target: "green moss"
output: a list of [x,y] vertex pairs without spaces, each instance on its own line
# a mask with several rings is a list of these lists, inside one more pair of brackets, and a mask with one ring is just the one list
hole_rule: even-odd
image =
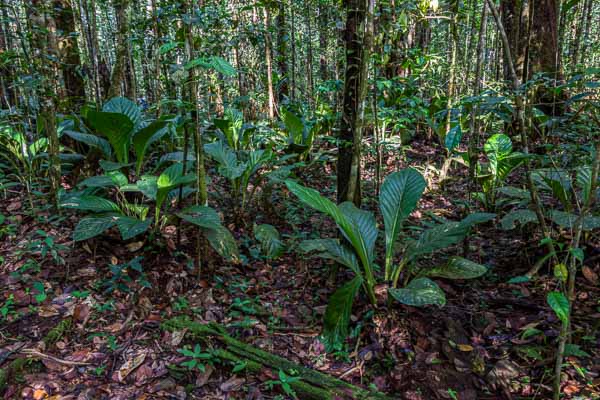
[[44,342],[47,346],[52,345],[62,338],[63,336],[71,330],[72,324],[72,318],[66,318],[60,322],[53,328],[50,330],[44,339]]
[[344,399],[348,398],[357,399],[389,399],[384,394],[355,386],[342,380],[297,364],[279,356],[269,353],[240,341],[228,335],[223,327],[215,323],[203,324],[191,321],[185,317],[177,317],[163,323],[162,328],[168,330],[177,330],[188,329],[188,333],[197,338],[213,337],[221,342],[226,347],[222,351],[220,357],[235,362],[246,362],[248,370],[255,372],[259,371],[263,368],[269,368],[275,371],[281,370],[285,371],[296,370],[301,379],[292,386],[296,392],[303,394],[302,398],[319,400],[337,398]]

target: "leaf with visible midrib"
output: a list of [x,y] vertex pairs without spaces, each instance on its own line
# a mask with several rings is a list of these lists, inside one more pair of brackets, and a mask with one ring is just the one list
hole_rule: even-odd
[[324,326],[323,333],[324,341],[328,351],[339,349],[348,335],[349,331],[348,327],[354,298],[358,290],[362,283],[362,279],[358,276],[338,289],[331,297],[327,306],[324,319]]
[[547,302],[553,310],[557,316],[562,322],[564,324],[568,324],[569,319],[570,315],[570,306],[568,300],[563,293],[555,291],[548,293]]

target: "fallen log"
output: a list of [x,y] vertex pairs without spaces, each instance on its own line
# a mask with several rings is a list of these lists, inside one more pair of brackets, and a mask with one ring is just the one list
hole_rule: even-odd
[[374,399],[387,400],[391,398],[381,393],[360,387],[303,366],[235,339],[227,333],[224,327],[215,323],[204,324],[192,321],[186,317],[177,317],[162,323],[163,330],[176,331],[186,329],[188,333],[195,337],[204,339],[211,337],[220,342],[225,347],[217,351],[219,356],[223,359],[236,363],[245,362],[247,370],[257,373],[266,368],[272,369],[275,373],[280,370],[287,372],[294,370],[301,379],[290,383],[292,387],[298,394],[300,398],[310,400],[337,400],[348,399],[369,400]]

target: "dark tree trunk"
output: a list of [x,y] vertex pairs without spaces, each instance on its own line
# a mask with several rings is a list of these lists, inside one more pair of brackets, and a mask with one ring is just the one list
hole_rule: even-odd
[[282,0],[278,5],[277,28],[277,50],[278,48],[277,61],[280,77],[279,92],[279,102],[283,101],[287,97],[289,97],[289,87],[288,82],[289,78],[288,74],[287,57],[287,27],[285,17],[285,4]]
[[128,92],[127,85],[129,79],[126,74],[129,55],[128,54],[127,33],[128,35],[127,12],[128,0],[113,0],[113,5],[115,10],[117,25],[117,31],[116,58],[110,80],[110,86],[108,90],[107,97],[109,99],[113,97],[121,95],[123,91],[122,89],[125,88],[125,92]]
[[337,202],[351,201],[360,207],[361,199],[360,171],[361,153],[361,145],[364,127],[364,118],[367,89],[368,62],[372,39],[372,26],[370,16],[372,16],[374,4],[374,0],[346,0],[345,5],[347,13],[346,29],[344,33],[346,48],[346,62],[342,116],[338,145],[337,182]]
[[53,5],[57,30],[59,59],[62,66],[62,72],[67,98],[61,102],[61,109],[66,112],[72,106],[80,107],[85,101],[85,86],[83,78],[80,72],[80,56],[76,36],[72,34],[75,33],[75,22],[72,8],[68,0],[53,0]]

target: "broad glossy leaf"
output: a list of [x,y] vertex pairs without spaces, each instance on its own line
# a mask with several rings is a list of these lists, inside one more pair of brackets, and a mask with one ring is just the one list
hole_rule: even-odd
[[570,305],[568,300],[565,295],[561,292],[554,291],[547,294],[547,302],[552,309],[560,320],[565,324],[569,323],[570,313]]
[[150,145],[162,137],[169,132],[169,123],[165,121],[156,121],[136,132],[133,138],[133,144],[136,155],[136,172],[139,176],[145,154]]
[[268,259],[275,259],[279,257],[283,252],[285,248],[284,244],[281,240],[280,235],[276,228],[272,225],[266,224],[256,225],[255,223],[254,228],[254,234],[257,241],[261,243],[261,249]]
[[83,143],[91,147],[98,148],[106,158],[112,158],[112,151],[110,143],[106,140],[96,135],[90,134],[69,130],[65,130],[64,133],[68,136],[75,140]]
[[444,293],[435,282],[427,278],[415,278],[404,288],[392,288],[388,289],[388,293],[395,299],[400,302],[407,305],[418,307],[429,305],[436,305],[440,307],[444,306],[446,302],[445,294]]
[[427,272],[427,276],[444,278],[449,279],[472,279],[477,278],[485,274],[489,269],[485,266],[461,257],[452,257],[447,264],[432,269]]
[[99,163],[101,168],[106,172],[110,172],[119,170],[123,168],[130,166],[134,164],[128,163],[123,163],[104,160],[100,160]]
[[331,217],[345,234],[352,232],[352,229],[350,223],[335,203],[325,197],[321,196],[319,192],[313,189],[305,187],[291,180],[286,180],[285,183],[289,190],[300,199],[303,203],[316,210],[325,213]]
[[359,261],[354,252],[346,246],[341,244],[340,240],[336,239],[316,239],[312,240],[306,240],[300,243],[298,250],[304,253],[318,252],[317,256],[323,258],[332,260],[348,267],[357,275],[362,277]]
[[79,241],[86,240],[92,238],[101,234],[112,227],[116,224],[116,216],[106,216],[104,217],[88,217],[81,219],[75,228],[74,233],[74,240]]
[[445,138],[445,146],[448,152],[452,153],[456,147],[460,144],[463,134],[463,133],[459,122],[455,126],[450,129]]
[[304,124],[300,118],[293,113],[287,110],[283,112],[283,121],[287,131],[290,135],[290,143],[302,144],[303,142],[304,128],[305,130]]
[[363,264],[363,268],[372,268],[372,264],[374,257],[375,244],[378,236],[378,230],[374,214],[370,212],[358,209],[352,202],[345,202],[339,205],[339,209],[346,218],[350,224],[352,234],[348,234],[344,233],[357,252]]
[[129,148],[134,126],[133,122],[124,114],[112,112],[101,112],[90,110],[87,115],[87,119],[88,123],[96,132],[105,136],[112,146],[118,162],[123,163],[128,163]]
[[202,228],[211,229],[217,229],[222,226],[221,220],[217,212],[213,208],[206,206],[192,206],[185,209],[181,212],[176,214],[178,217],[188,222],[198,226]]
[[245,163],[239,163],[236,155],[230,148],[220,141],[216,141],[205,145],[204,147],[207,154],[213,158],[219,165],[219,173],[230,180],[236,179],[242,176],[246,168]]
[[191,183],[195,181],[195,176],[192,174],[183,175],[183,165],[179,163],[170,166],[161,173],[157,180],[157,193],[156,197],[157,209],[161,209],[160,208],[167,197],[170,191],[179,186]]
[[225,259],[234,262],[239,262],[239,252],[237,244],[233,236],[229,230],[222,226],[216,229],[208,229],[204,231],[204,233],[212,248]]
[[116,224],[121,234],[123,240],[128,240],[136,236],[145,232],[149,229],[152,221],[151,219],[147,219],[143,221],[136,218],[124,216],[116,217]]
[[213,68],[218,72],[226,76],[235,76],[237,73],[236,69],[226,60],[224,58],[217,56],[212,56],[210,59],[210,63]]
[[397,239],[402,227],[403,222],[415,208],[425,189],[426,183],[422,175],[417,171],[413,169],[404,169],[404,170],[390,174],[385,180],[381,187],[379,198],[379,205],[383,217],[385,229],[386,251],[386,266],[391,263],[393,255],[394,244]]
[[520,209],[511,212],[505,215],[501,220],[501,225],[502,229],[507,230],[511,230],[515,228],[517,222],[522,226],[532,222],[537,222],[537,216],[535,212],[531,210],[527,209]]
[[63,208],[82,210],[96,212],[120,212],[118,205],[111,201],[107,199],[98,196],[90,195],[85,195],[81,196],[76,196],[70,197],[59,205]]
[[119,113],[124,115],[128,117],[133,124],[136,129],[139,127],[142,121],[142,116],[140,108],[132,101],[126,98],[122,97],[114,97],[105,103],[101,111],[112,113]]
[[349,331],[348,327],[350,319],[353,302],[357,292],[362,283],[362,279],[358,276],[341,287],[331,296],[325,313],[323,335],[327,351],[337,350],[342,348],[343,343],[348,335]]
[[[579,222],[580,216],[572,213],[556,210],[550,211],[550,217],[553,222],[560,226],[564,228],[571,229],[575,229]],[[600,229],[600,217],[590,215],[586,215],[582,220],[583,226],[583,231],[589,231],[597,229]]]

